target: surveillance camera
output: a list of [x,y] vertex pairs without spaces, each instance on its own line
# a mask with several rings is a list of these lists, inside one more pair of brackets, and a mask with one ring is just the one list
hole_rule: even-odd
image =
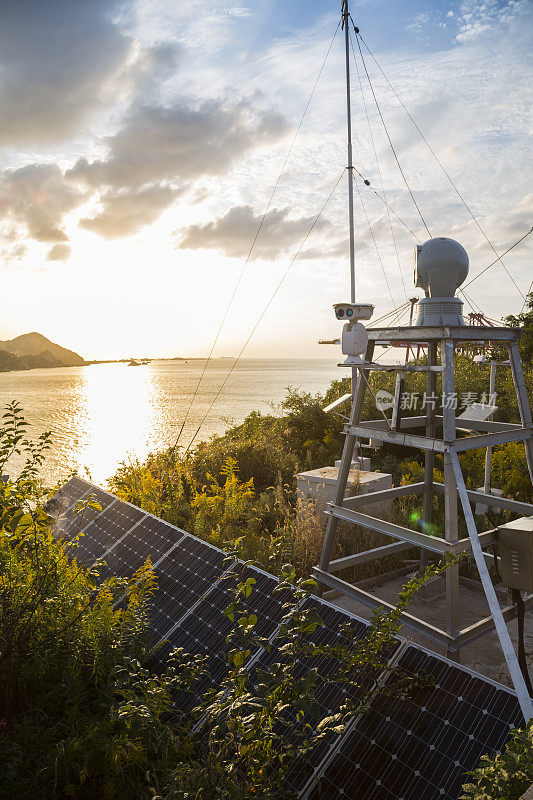
[[361,363],[363,359],[361,357],[365,352],[368,342],[368,334],[364,326],[358,321],[371,319],[374,309],[374,305],[363,303],[338,303],[334,305],[335,315],[337,319],[345,322],[342,333],[342,353],[348,357],[343,365],[350,366],[354,366]]
[[374,310],[374,305],[370,304],[337,303],[332,307],[334,307],[336,318],[342,321],[348,322],[352,322],[360,320],[367,320],[371,318]]

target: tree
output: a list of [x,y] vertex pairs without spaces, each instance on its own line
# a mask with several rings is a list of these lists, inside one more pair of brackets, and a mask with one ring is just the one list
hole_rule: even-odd
[[507,325],[514,327],[518,327],[522,329],[522,338],[519,345],[522,359],[526,365],[533,366],[533,292],[530,292],[527,296],[523,310],[517,316],[509,315],[503,319]]

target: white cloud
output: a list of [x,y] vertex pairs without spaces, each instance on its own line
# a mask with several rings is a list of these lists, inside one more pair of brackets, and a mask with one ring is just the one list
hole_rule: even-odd
[[133,104],[118,132],[107,139],[108,153],[106,158],[89,162],[82,157],[68,173],[69,178],[82,181],[90,186],[135,187],[165,179],[181,183],[203,176],[212,176],[226,172],[232,163],[252,149],[274,142],[286,132],[285,119],[278,113],[257,111],[252,100],[244,100],[231,104],[218,100],[201,103],[197,108],[183,102],[170,107]]
[[286,122],[278,112],[258,110],[252,99],[243,99],[232,104],[220,100],[204,102],[194,108],[183,101],[170,107],[133,103],[116,135],[107,138],[108,153],[106,157],[90,162],[82,157],[66,175],[68,181],[100,192],[101,210],[95,217],[82,219],[81,225],[107,238],[130,235],[142,227],[155,221],[163,210],[171,204],[178,195],[200,178],[217,176],[229,171],[233,164],[251,152],[278,140],[286,132]]
[[[268,16],[267,4],[253,6],[253,20],[237,6],[230,9],[200,0],[171,4],[164,0],[136,0],[127,16],[110,18],[102,0],[79,11],[85,21],[95,16],[119,45],[110,61],[88,66],[85,84],[74,66],[65,110],[53,93],[66,87],[57,73],[68,62],[55,33],[58,67],[48,49],[46,69],[39,76],[40,49],[29,63],[48,109],[43,110],[20,76],[21,93],[13,122],[2,118],[14,146],[3,151],[6,162],[0,178],[0,208],[5,240],[4,256],[20,269],[46,265],[42,273],[75,275],[83,263],[89,275],[100,269],[121,294],[123,264],[138,262],[138,284],[146,287],[147,304],[159,309],[161,289],[179,273],[174,295],[183,297],[184,308],[207,285],[216,286],[216,302],[220,304],[238,266],[233,259],[246,253],[280,170],[289,140],[287,119],[295,130],[338,19],[328,14],[311,27],[273,32],[273,19],[257,34],[257,17]],[[381,3],[383,26],[376,49],[369,32],[366,40],[495,245],[503,251],[531,226],[529,163],[531,119],[531,31],[525,2],[469,2],[419,17],[420,33],[431,45],[423,48],[387,25],[392,1]],[[276,195],[256,252],[268,265],[250,270],[250,287],[238,300],[239,314],[270,291],[268,280],[285,265],[346,164],[342,41],[336,40]],[[407,178],[432,232],[460,239],[470,253],[473,275],[495,257],[375,67],[371,59],[367,61],[378,99]],[[325,211],[330,224],[310,239],[275,302],[289,307],[298,291],[327,327],[330,312],[317,312],[345,295],[348,283],[346,182],[344,177]],[[354,158],[372,187],[360,186],[396,303],[405,299],[384,206],[372,191],[381,189],[356,75],[353,71]],[[426,235],[395,163],[367,86],[366,97],[389,204],[422,239]],[[379,314],[389,309],[391,303],[359,198],[356,193],[357,287],[362,297],[376,303]],[[498,264],[473,286],[475,298],[491,316],[520,309],[521,300]],[[413,237],[392,217],[407,290],[411,291]],[[503,259],[524,291],[531,281],[526,242]],[[53,244],[66,245],[73,244],[69,270],[53,270],[45,262]],[[312,353],[308,326],[290,317],[301,352]],[[281,333],[265,319],[265,346],[276,350]],[[176,270],[176,225],[194,249],[179,252],[180,270]],[[176,336],[202,337],[191,316],[186,327],[176,323]],[[157,281],[143,281],[148,266],[159,269]],[[27,145],[37,131],[50,146]],[[52,0],[39,6],[54,11],[64,6]],[[366,2],[360,2],[362,16],[376,12]],[[18,113],[29,98],[27,119]],[[447,23],[448,37],[435,29]],[[72,136],[58,147],[58,137]],[[232,331],[237,342],[242,325]],[[204,340],[193,348],[202,353]],[[78,13],[72,1],[68,13]]]
[[[225,215],[203,225],[199,224],[189,226],[181,232],[180,247],[187,249],[215,249],[230,257],[246,257],[261,223],[263,214],[255,214],[250,206],[237,206],[230,209]],[[281,209],[271,209],[265,216],[251,256],[252,259],[274,259],[302,240],[313,224],[313,217],[290,218],[290,209],[286,207]],[[332,228],[331,224],[325,219],[321,219],[314,228],[319,232]]]
[[499,0],[466,0],[461,5],[457,18],[458,33],[456,37],[459,42],[466,42],[471,41],[496,28],[509,25],[532,8],[528,0],[507,0],[503,2]]
[[82,190],[65,182],[61,169],[55,164],[30,164],[15,170],[5,170],[0,173],[0,220],[9,223],[15,223],[15,228],[4,230],[4,235],[10,238],[20,235],[19,228],[30,237],[40,242],[65,242],[67,237],[62,225],[64,216],[81,202],[85,196]]
[[137,190],[122,190],[105,192],[100,199],[101,209],[95,216],[82,218],[80,222],[81,227],[94,232],[106,239],[111,239],[131,235],[154,222],[159,216],[174,200],[179,192],[168,187],[155,185]]

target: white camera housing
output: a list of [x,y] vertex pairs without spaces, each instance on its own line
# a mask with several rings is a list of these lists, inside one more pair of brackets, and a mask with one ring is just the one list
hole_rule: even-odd
[[374,308],[373,304],[338,303],[337,303],[333,307],[335,311],[336,318],[343,321],[352,322],[363,320],[369,320],[373,314]]
[[369,339],[367,329],[359,322],[348,323],[343,326],[342,337],[342,353],[347,356],[345,365],[360,364],[363,359],[361,358],[365,353]]
[[365,327],[359,320],[367,320],[371,318],[374,310],[374,305],[370,304],[352,303],[335,303],[334,308],[335,314],[337,319],[346,321],[342,333],[342,353],[347,356],[343,366],[353,366],[363,363],[368,341],[368,334]]

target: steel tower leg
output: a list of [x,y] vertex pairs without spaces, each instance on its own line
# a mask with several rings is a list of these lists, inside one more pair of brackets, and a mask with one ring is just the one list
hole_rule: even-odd
[[[434,454],[434,450],[425,450],[424,480],[423,503],[423,520],[426,525],[430,525],[432,517]],[[435,403],[430,402],[427,406],[426,417],[426,437],[433,439],[435,436],[435,422],[436,412]],[[435,372],[429,371],[427,379],[427,397],[436,397],[437,376]],[[437,342],[428,342],[428,366],[435,366],[437,362]],[[428,562],[428,551],[420,549],[420,569],[424,568]]]
[[533,704],[528,692],[518,661],[491,579],[480,542],[457,453],[453,451],[449,455],[455,476],[475,560],[507,665],[515,688],[522,711],[526,722],[533,717]]
[[[337,482],[334,505],[342,506],[352,461],[355,443],[355,437],[347,433],[345,440]],[[361,369],[357,380],[350,417],[350,425],[357,425],[360,419],[364,400],[366,393],[369,369]],[[329,515],[319,566],[323,571],[328,571],[333,550],[338,522],[338,518]],[[369,341],[365,356],[365,362],[371,362],[374,350],[374,343]]]
[[[441,358],[443,370],[442,388],[443,410],[443,438],[445,442],[451,444],[456,438],[455,411],[454,349],[453,341],[441,340]],[[452,542],[458,540],[457,487],[454,472],[449,453],[444,453],[445,519],[445,541]],[[456,637],[460,629],[459,596],[459,569],[456,565],[449,568],[445,573],[446,587],[446,632]],[[459,661],[459,650],[453,651],[448,648],[447,656],[454,660]]]
[[[517,396],[522,426],[532,428],[532,419],[528,396],[524,378],[518,343],[514,342],[508,347],[513,378],[514,383]],[[530,438],[524,441],[527,463],[531,481],[533,482],[533,440]]]

